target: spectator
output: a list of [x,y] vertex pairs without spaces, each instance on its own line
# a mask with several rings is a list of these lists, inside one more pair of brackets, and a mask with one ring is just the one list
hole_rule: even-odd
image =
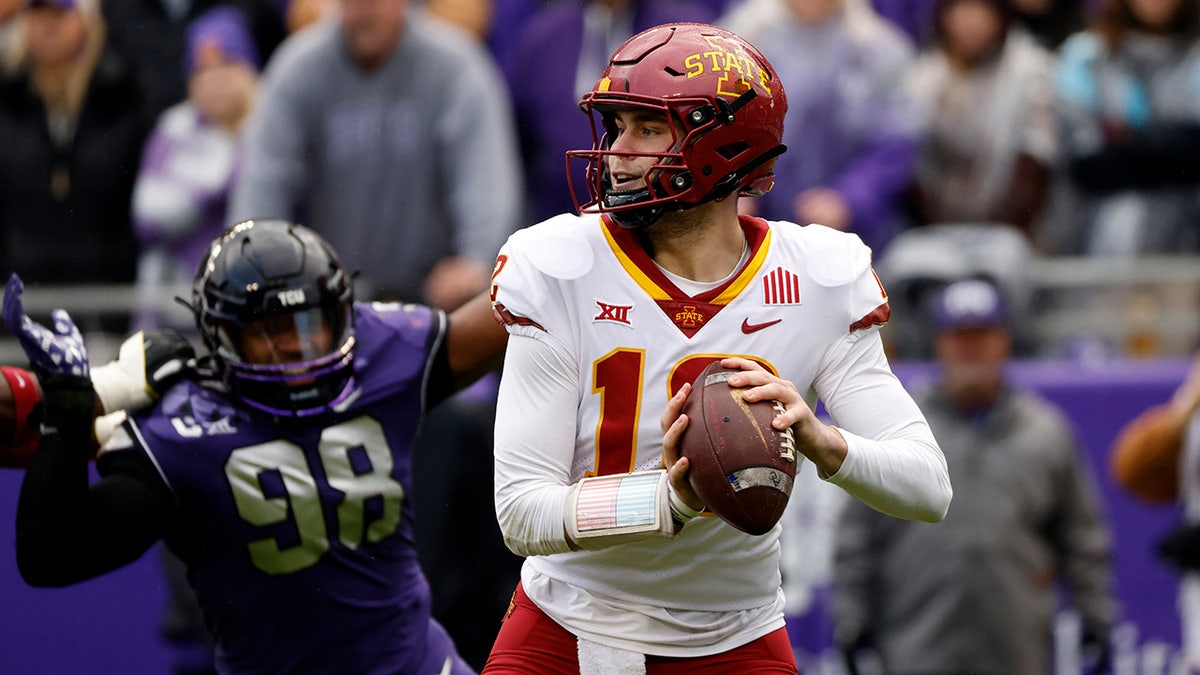
[[1196,358],[1189,374],[1169,401],[1144,411],[1122,428],[1114,443],[1110,458],[1110,471],[1116,483],[1140,499],[1153,504],[1169,504],[1176,500],[1183,508],[1182,522],[1158,542],[1157,553],[1181,574],[1178,599],[1186,673],[1200,672],[1200,415],[1200,358]]
[[284,0],[105,0],[103,9],[109,29],[109,37],[115,49],[132,63],[153,119],[170,107],[183,101],[187,96],[189,75],[185,63],[188,28],[196,18],[219,6],[231,6],[240,9],[245,15],[259,55],[265,63],[285,36]]
[[912,43],[892,24],[881,19],[864,0],[746,0],[723,18],[721,24],[755,43],[776,66],[791,103],[785,126],[784,143],[795,151],[782,155],[775,164],[776,180],[774,190],[746,205],[757,203],[756,214],[768,219],[820,224],[858,234],[879,255],[901,224],[902,193],[912,181],[916,142],[912,112],[901,82],[916,58]]
[[185,67],[189,75],[189,99],[169,109],[159,119],[143,154],[133,200],[133,222],[140,246],[138,279],[140,305],[134,328],[147,328],[163,324],[163,317],[155,310],[164,285],[190,283],[194,274],[194,266],[213,239],[224,230],[228,197],[236,173],[241,125],[252,103],[261,61],[242,12],[232,7],[218,7],[197,18],[188,29]]
[[[592,137],[580,117],[578,102],[581,95],[592,88],[612,52],[633,34],[668,21],[712,22],[716,15],[699,0],[558,0],[532,16],[512,50],[512,55],[503,65],[514,104],[525,168],[526,185],[538,188],[530,193],[531,219],[534,223],[564,212],[573,212],[576,207],[572,187],[586,193],[583,162],[572,162],[569,169],[564,159],[566,151],[590,145]],[[536,74],[537,86],[529,86],[530,76]]]
[[836,546],[834,612],[836,639],[852,661],[864,650],[875,651],[885,671],[893,675],[953,673],[1038,675],[1050,673],[1056,581],[1064,582],[1070,602],[1082,617],[1084,645],[1093,665],[1103,665],[1116,608],[1112,593],[1110,537],[1099,510],[1097,490],[1063,413],[1032,392],[1012,388],[1004,374],[1011,348],[1004,301],[996,286],[980,278],[949,283],[932,304],[931,319],[939,328],[933,351],[940,369],[938,382],[916,398],[947,458],[956,501],[944,521],[937,526],[901,521],[851,502],[841,512]]
[[921,127],[915,182],[912,191],[915,219],[920,224],[963,222],[1010,224],[1019,228],[1033,239],[1033,229],[1045,202],[1058,147],[1053,88],[1050,81],[1054,63],[1054,55],[1034,43],[1025,31],[1014,27],[1009,0],[941,0],[937,7],[934,47],[923,53],[912,72],[910,88]]
[[1127,255],[1200,251],[1197,223],[1200,219],[1200,87],[1194,86],[1200,75],[1200,5],[1190,0],[1147,2],[1136,0],[1106,0],[1097,21],[1089,30],[1073,35],[1062,46],[1055,84],[1059,96],[1068,158],[1068,174],[1080,205],[1072,210],[1082,216],[1075,226],[1079,252],[1096,255]]
[[455,296],[458,288],[484,289],[499,244],[517,227],[522,208],[522,190],[509,100],[495,65],[482,45],[455,27],[408,9],[406,0],[341,0],[340,16],[289,37],[265,71],[260,94],[247,126],[243,170],[234,188],[228,220],[304,214],[303,220],[328,239],[362,275],[372,296],[422,301],[427,278],[432,296]]
[[136,254],[130,218],[130,199],[140,151],[149,126],[139,89],[124,61],[108,46],[98,0],[35,0],[24,13],[25,49],[16,72],[0,80],[0,198],[0,266],[20,272],[27,281],[45,283],[128,282],[133,280]]

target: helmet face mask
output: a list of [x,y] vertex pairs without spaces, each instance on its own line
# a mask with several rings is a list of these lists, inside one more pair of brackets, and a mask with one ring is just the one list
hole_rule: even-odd
[[[781,143],[786,97],[772,67],[756,48],[734,34],[714,26],[681,23],[655,27],[637,35],[618,48],[594,89],[583,96],[579,107],[592,119],[593,149],[567,152],[568,161],[587,161],[586,182],[590,200],[581,203],[576,185],[570,187],[580,213],[607,213],[623,227],[645,227],[666,213],[737,195],[756,196],[772,188],[774,159],[786,149]],[[612,152],[615,110],[632,110],[667,116],[674,135],[670,148],[660,153]],[[609,166],[611,157],[654,156],[658,159],[646,174],[646,184],[637,190],[613,190]]]
[[193,305],[196,321],[217,370],[234,396],[249,406],[280,416],[305,416],[328,411],[345,399],[353,388],[352,362],[355,348],[352,283],[331,248],[314,232],[285,221],[267,220],[237,224],[214,242],[198,271],[193,288]]
[[[686,132],[681,121],[674,116],[671,109],[652,100],[635,102],[631,100],[619,106],[600,105],[588,110],[592,121],[593,150],[574,154],[578,156],[584,153],[589,161],[587,171],[589,192],[596,197],[596,210],[617,214],[613,217],[624,226],[641,227],[640,221],[646,220],[646,226],[670,209],[677,195],[691,183],[691,176],[681,150],[698,131]],[[618,134],[616,120],[618,110],[646,114],[663,118],[671,133],[671,140],[661,152],[613,151],[612,147]],[[618,189],[614,187],[610,161],[615,157],[630,158],[653,158],[653,163],[645,170],[643,184],[633,189]],[[697,105],[704,104],[698,99]]]

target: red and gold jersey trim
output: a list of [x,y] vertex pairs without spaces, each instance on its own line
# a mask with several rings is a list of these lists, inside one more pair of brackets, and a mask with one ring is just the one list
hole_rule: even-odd
[[522,316],[516,315],[511,312],[501,303],[494,303],[492,308],[493,316],[498,323],[503,326],[531,326],[540,330],[547,332],[545,328],[537,322],[531,319]]
[[655,301],[697,301],[718,305],[726,305],[740,294],[756,277],[762,267],[769,249],[771,234],[769,226],[761,219],[744,216],[738,217],[751,251],[750,259],[740,272],[725,284],[693,297],[686,294],[673,284],[662,272],[637,241],[633,233],[612,223],[606,216],[602,220],[604,234],[608,244],[621,265],[635,282]]
[[881,326],[887,324],[890,318],[890,304],[886,301],[878,306],[872,311],[858,320],[850,324],[848,332],[853,333],[858,330],[865,330],[877,325]]
[[609,246],[622,267],[659,307],[670,320],[689,338],[705,326],[718,312],[746,289],[762,269],[770,247],[771,233],[769,226],[762,219],[740,216],[739,221],[751,252],[750,258],[741,270],[725,283],[695,296],[689,296],[671,282],[640,245],[632,231],[621,228],[613,223],[605,216],[602,220],[602,230]]

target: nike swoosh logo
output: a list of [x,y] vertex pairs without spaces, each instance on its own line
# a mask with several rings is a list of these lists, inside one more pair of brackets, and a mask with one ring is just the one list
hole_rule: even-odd
[[777,319],[761,323],[753,324],[749,323],[748,319],[744,319],[741,327],[742,333],[749,334],[767,328],[781,322],[783,319]]

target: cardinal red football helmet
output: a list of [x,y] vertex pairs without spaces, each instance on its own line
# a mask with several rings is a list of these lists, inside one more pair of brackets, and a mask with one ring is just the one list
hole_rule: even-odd
[[[590,200],[581,204],[575,184],[570,187],[579,211],[609,213],[623,227],[646,227],[668,210],[681,210],[737,194],[757,197],[772,188],[774,159],[786,149],[782,144],[783,122],[787,107],[785,92],[772,66],[757,48],[737,35],[719,27],[691,22],[660,25],[635,35],[616,50],[598,83],[580,99],[580,108],[592,119],[593,149],[567,152],[568,162],[575,158],[588,161],[586,177]],[[646,187],[630,191],[613,191],[606,161],[615,135],[613,112],[617,109],[637,109],[663,113],[680,129],[667,152],[647,154],[658,159],[646,175]]]

